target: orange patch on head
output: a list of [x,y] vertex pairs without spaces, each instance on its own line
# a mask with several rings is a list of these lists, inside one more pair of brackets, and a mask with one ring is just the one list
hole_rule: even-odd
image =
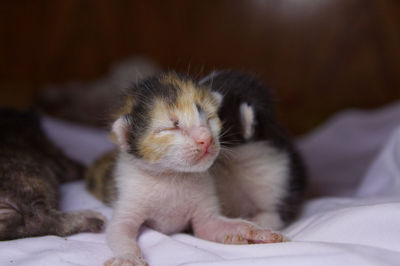
[[173,140],[173,136],[170,135],[158,136],[155,134],[153,134],[148,137],[144,139],[141,145],[141,153],[144,159],[150,161],[155,162],[159,160],[167,151],[169,147]]
[[165,84],[172,85],[178,88],[182,88],[182,89],[186,87],[186,85],[187,81],[180,79],[176,74],[172,73],[167,73],[169,74],[165,74],[161,77],[160,81]]
[[152,121],[162,121],[166,123],[169,122],[169,116],[172,112],[172,110],[170,106],[163,101],[159,99],[158,99],[154,102],[150,116]]
[[181,114],[185,114],[183,116],[188,120],[190,120],[195,121],[196,117],[196,113],[194,107],[194,103],[192,99],[186,95],[179,95],[177,101],[175,105],[175,109],[174,111]]
[[207,112],[212,113],[217,111],[218,107],[218,103],[211,93],[210,88],[196,84],[193,81],[180,79],[179,77],[174,74],[166,74],[160,81],[166,84],[170,84],[180,89],[176,103],[176,107],[181,111],[187,111],[192,110],[193,103],[199,103]]

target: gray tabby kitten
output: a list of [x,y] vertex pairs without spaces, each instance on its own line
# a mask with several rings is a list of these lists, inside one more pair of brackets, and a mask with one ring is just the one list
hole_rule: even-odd
[[48,140],[41,128],[38,116],[32,112],[19,112],[9,109],[0,109],[0,240],[8,240],[31,236],[52,235],[65,236],[80,232],[100,232],[106,219],[100,214],[89,210],[70,212],[62,212],[57,209],[59,201],[58,187],[60,183],[76,180],[82,176],[83,168],[80,164],[68,158]]

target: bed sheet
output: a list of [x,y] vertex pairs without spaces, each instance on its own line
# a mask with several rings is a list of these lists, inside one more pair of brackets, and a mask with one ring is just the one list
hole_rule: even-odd
[[[372,111],[348,110],[335,116],[314,131],[298,140],[298,144],[308,166],[313,197],[306,201],[301,217],[282,232],[292,240],[286,243],[247,245],[225,245],[202,240],[186,234],[165,235],[144,227],[138,240],[145,258],[151,266],[188,265],[316,265],[380,265],[400,265],[400,102],[381,109]],[[46,236],[0,242],[0,265],[100,265],[112,255],[106,244],[104,234],[82,233],[67,237]],[[43,125],[50,138],[70,156],[87,164],[103,152],[110,149],[114,146],[107,140],[107,132],[75,125],[47,117],[43,119]],[[83,180],[62,185],[61,190],[62,194],[61,209],[66,210],[90,209],[97,210],[110,219],[112,211],[85,191]]]

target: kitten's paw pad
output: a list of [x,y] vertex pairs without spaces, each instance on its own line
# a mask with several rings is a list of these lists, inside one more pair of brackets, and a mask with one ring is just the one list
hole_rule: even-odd
[[148,266],[148,265],[143,259],[139,258],[132,260],[126,258],[120,257],[115,257],[108,260],[104,263],[104,266]]
[[82,211],[82,215],[85,217],[87,225],[86,226],[86,231],[95,233],[102,232],[104,229],[106,221],[106,218],[101,214],[97,212],[89,210],[85,210],[87,211]]
[[285,237],[281,234],[277,232],[275,232],[271,230],[261,229],[257,229],[251,228],[243,237],[247,240],[249,244],[268,243],[277,243],[287,241]]

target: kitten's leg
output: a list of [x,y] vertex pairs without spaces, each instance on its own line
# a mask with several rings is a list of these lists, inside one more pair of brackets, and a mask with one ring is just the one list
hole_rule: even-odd
[[47,200],[39,199],[30,204],[28,208],[22,208],[22,212],[26,229],[28,233],[32,233],[36,235],[52,234],[61,236],[65,236],[81,232],[98,232],[102,231],[105,221],[105,217],[100,214],[100,213],[89,210],[85,210],[69,212],[61,212],[47,205]]
[[42,210],[38,209],[34,214],[30,213],[24,214],[25,233],[29,236],[43,235],[47,235],[51,234],[61,236],[66,236],[82,232],[89,232],[96,233],[102,231],[105,223],[105,217],[98,213],[90,210],[86,210],[70,212],[61,212],[53,209],[47,210]]
[[265,228],[270,228],[274,230],[281,230],[284,225],[284,223],[281,218],[278,212],[260,212],[250,219],[250,220],[259,226]]
[[89,210],[80,210],[82,211],[66,212],[53,211],[53,214],[49,216],[50,222],[54,224],[55,228],[54,235],[66,236],[82,232],[88,232],[97,233],[102,231],[104,227],[106,219],[104,216],[97,212]]
[[201,238],[212,241],[229,244],[238,244],[261,243],[274,243],[283,241],[283,237],[280,233],[274,232],[271,230],[263,229],[255,224],[241,219],[231,219],[216,214],[211,216],[193,220],[193,228],[195,235]]
[[147,264],[142,257],[141,251],[136,241],[140,226],[141,226],[144,220],[140,215],[135,216],[134,214],[116,209],[114,216],[107,229],[107,241],[110,248],[115,256],[104,263],[105,266],[143,266],[147,265]]
[[7,207],[0,207],[0,240],[13,239],[33,236],[52,235],[65,236],[81,232],[100,232],[103,228],[105,221],[105,217],[98,213],[89,210],[70,212],[62,212],[48,207],[42,203],[34,202],[34,204],[24,205],[20,203],[18,208],[16,204],[8,204]]
[[[253,223],[252,222],[240,219],[234,219],[225,217],[220,214],[219,201],[216,192],[212,193],[214,183],[210,182],[206,190],[204,190],[209,192],[204,194],[202,198],[196,202],[196,208],[193,213],[192,221],[192,225],[195,235],[201,238],[222,243],[236,244],[259,243],[268,243],[281,242],[285,239],[281,234],[268,229],[264,229]],[[209,179],[205,181],[213,181]]]

